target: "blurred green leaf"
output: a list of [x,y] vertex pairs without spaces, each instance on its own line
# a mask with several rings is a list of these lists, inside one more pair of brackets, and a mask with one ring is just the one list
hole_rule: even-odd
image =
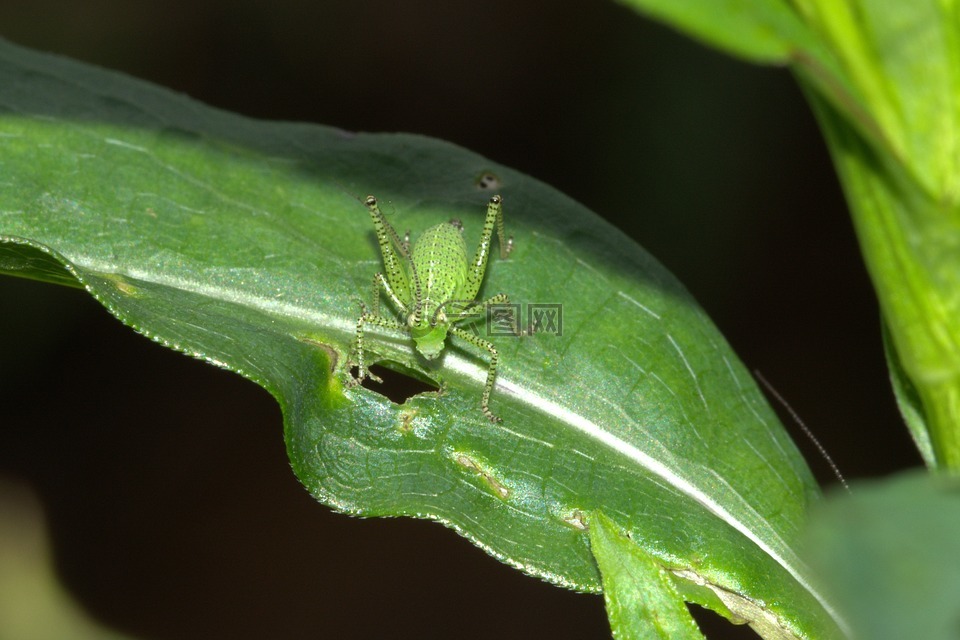
[[960,636],[960,506],[960,483],[956,479],[921,473],[913,473],[882,481],[854,484],[850,494],[839,494],[815,511],[807,542],[810,561],[836,602],[841,605],[856,637],[874,640],[921,638],[925,640],[953,640]]
[[[442,521],[502,561],[554,583],[598,592],[600,581],[582,515],[602,508],[657,561],[704,592],[733,594],[796,635],[829,637],[835,629],[828,605],[813,587],[792,546],[818,490],[806,466],[749,376],[709,320],[675,279],[637,245],[574,201],[528,177],[449,144],[411,135],[353,134],[322,126],[261,122],[214,110],[143,82],[0,43],[0,242],[9,243],[2,266],[7,273],[51,278],[51,258],[61,264],[117,318],[160,343],[243,375],[269,390],[282,407],[288,452],[296,474],[315,497],[338,510],[359,515],[406,515]],[[453,339],[439,361],[423,361],[403,334],[368,332],[370,360],[436,383],[443,392],[416,395],[400,406],[368,388],[345,389],[360,301],[369,301],[373,274],[382,268],[369,218],[358,197],[374,192],[397,228],[418,232],[454,215],[463,220],[468,246],[476,243],[491,186],[504,196],[506,225],[516,244],[509,260],[491,259],[483,292],[505,292],[528,310],[562,311],[562,325],[523,338],[492,336],[502,358],[491,405],[504,424],[492,425],[478,410],[488,357]]]
[[937,468],[960,469],[960,325],[955,321],[960,313],[960,211],[954,203],[931,198],[891,156],[875,151],[835,109],[812,92],[809,97],[825,134],[847,196],[865,260],[874,283],[898,367],[891,375],[905,375],[920,402],[916,409],[923,420],[910,422],[911,429],[929,429],[928,436],[913,436],[921,444],[926,440],[931,444]]
[[626,4],[649,16],[668,23],[711,45],[730,53],[754,62],[784,64],[790,60],[792,52],[805,43],[813,47],[812,35],[785,0],[620,0]]
[[908,428],[916,446],[925,464],[932,469],[937,468],[938,464],[930,434],[929,426],[923,413],[922,403],[914,386],[904,371],[898,355],[891,341],[888,330],[884,324],[882,328],[884,350],[892,387],[901,414]]
[[867,266],[874,282],[889,337],[888,354],[901,408],[909,401],[905,416],[928,466],[960,470],[960,325],[955,321],[960,313],[960,87],[957,62],[960,58],[960,10],[955,4],[925,0],[903,3],[880,0],[861,0],[855,4],[810,3],[809,18],[831,43],[853,84],[858,87],[881,134],[879,138],[868,136],[841,110],[813,90],[807,93],[825,133],[849,202]]
[[826,39],[808,20],[809,3],[802,0],[791,2],[784,0],[619,0],[644,14],[662,21],[713,47],[748,61],[761,64],[788,65],[825,95],[869,136],[882,137],[858,86],[853,83]]
[[4,478],[0,478],[0,588],[0,640],[20,640],[26,638],[37,640],[122,640],[128,636],[102,626],[88,615],[59,582],[53,564],[51,549],[38,500],[25,489]]
[[805,0],[797,3],[809,24],[823,39],[838,60],[846,78],[863,98],[863,103],[886,142],[878,147],[889,151],[930,195],[949,194],[954,201],[960,193],[960,75],[957,70],[960,59],[960,8],[956,3],[933,0],[861,0],[839,3],[832,0]]
[[623,0],[722,49],[756,62],[791,64],[823,127],[852,211],[865,260],[877,292],[899,369],[891,374],[909,382],[919,403],[910,427],[928,465],[960,470],[960,323],[955,322],[960,312],[960,72],[960,4],[933,0],[858,0],[847,2],[825,0],[723,0]]

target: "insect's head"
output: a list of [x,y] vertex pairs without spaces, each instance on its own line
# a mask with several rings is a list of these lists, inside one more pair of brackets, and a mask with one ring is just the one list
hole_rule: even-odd
[[443,351],[449,324],[445,323],[432,326],[428,325],[421,327],[411,327],[411,334],[414,340],[417,350],[427,359],[434,359]]

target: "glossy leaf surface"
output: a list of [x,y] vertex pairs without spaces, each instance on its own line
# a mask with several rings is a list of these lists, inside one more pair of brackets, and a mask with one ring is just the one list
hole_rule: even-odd
[[[315,497],[336,509],[359,515],[405,515],[440,520],[513,567],[572,588],[596,592],[601,582],[584,527],[584,514],[600,508],[665,566],[710,590],[736,595],[795,634],[829,638],[835,627],[792,547],[809,502],[819,495],[809,472],[750,377],[702,311],[670,274],[633,242],[578,204],[547,186],[450,144],[415,136],[354,134],[314,125],[259,122],[215,110],[133,79],[3,44],[0,48],[0,241],[4,242],[0,268],[15,275],[64,281],[59,262],[120,320],[160,343],[249,377],[269,390],[281,405],[288,451],[295,473]],[[376,193],[395,227],[417,233],[451,216],[463,220],[468,248],[477,242],[486,201],[495,190],[504,197],[505,221],[516,247],[508,260],[491,259],[482,295],[507,292],[523,313],[541,312],[542,330],[530,336],[492,335],[502,360],[490,407],[505,421],[493,426],[478,410],[488,355],[453,339],[440,359],[429,363],[416,355],[407,335],[369,331],[366,343],[370,359],[436,382],[442,393],[416,395],[400,407],[371,389],[350,388],[347,361],[362,300],[369,305],[372,277],[381,267],[370,220],[358,197]]]

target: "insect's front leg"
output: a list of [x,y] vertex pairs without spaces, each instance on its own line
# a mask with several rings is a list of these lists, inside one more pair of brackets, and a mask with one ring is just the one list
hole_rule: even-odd
[[406,330],[406,326],[392,319],[386,318],[379,315],[367,312],[365,305],[361,304],[362,311],[356,326],[355,344],[353,352],[355,357],[351,360],[354,360],[358,368],[358,373],[351,386],[359,383],[368,377],[377,382],[382,382],[382,379],[370,372],[365,363],[363,340],[365,324],[395,329]]
[[498,423],[503,420],[491,412],[489,408],[489,400],[495,381],[499,357],[498,351],[493,344],[476,336],[469,332],[457,327],[451,327],[449,330],[451,334],[455,335],[480,348],[487,350],[490,355],[490,361],[481,402],[481,411],[491,422]]

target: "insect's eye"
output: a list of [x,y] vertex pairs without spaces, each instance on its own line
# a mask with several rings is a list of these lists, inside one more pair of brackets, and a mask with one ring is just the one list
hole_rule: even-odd
[[373,206],[377,204],[377,199],[372,195],[368,195],[366,199],[365,198],[365,203],[369,208],[369,206]]
[[496,205],[497,205],[501,204],[502,200],[501,196],[499,195],[495,195],[490,198],[490,203]]

